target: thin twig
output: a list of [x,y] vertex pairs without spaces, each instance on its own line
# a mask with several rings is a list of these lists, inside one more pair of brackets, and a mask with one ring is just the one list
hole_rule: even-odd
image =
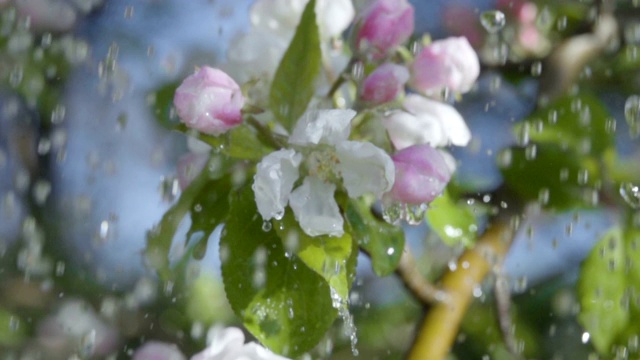
[[442,279],[442,289],[449,295],[446,302],[437,303],[431,308],[418,331],[418,335],[408,356],[408,360],[437,360],[444,359],[449,352],[458,332],[460,324],[472,299],[474,290],[478,287],[488,272],[494,267],[507,251],[513,235],[510,226],[500,222],[491,227],[479,240],[475,247],[465,252],[458,260],[458,265],[455,270],[447,272]]
[[414,258],[409,248],[405,244],[405,248],[401,257],[396,273],[400,278],[405,286],[414,296],[417,299],[426,305],[446,301],[448,297],[445,291],[441,290],[431,283],[420,273]]
[[496,279],[494,291],[496,298],[496,302],[498,313],[499,324],[506,347],[516,359],[520,359],[521,353],[518,347],[517,341],[513,332],[513,323],[511,315],[511,295],[508,282],[503,272],[502,265],[496,267]]

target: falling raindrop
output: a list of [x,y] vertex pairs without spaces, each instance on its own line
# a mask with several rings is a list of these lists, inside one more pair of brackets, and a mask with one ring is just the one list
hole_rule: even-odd
[[525,159],[530,161],[535,160],[535,159],[537,155],[537,146],[534,144],[529,144],[525,149]]
[[503,168],[507,168],[511,166],[512,162],[512,153],[511,149],[507,148],[506,148],[498,154],[497,159],[498,166],[502,167]]
[[134,7],[132,6],[128,6],[125,8],[124,17],[124,18],[129,19],[133,17],[134,13]]
[[640,96],[636,95],[633,95],[626,99],[625,106],[625,117],[627,122],[629,126],[629,133],[632,138],[636,138],[640,133]]
[[622,197],[628,205],[635,209],[640,209],[640,186],[628,182],[620,184],[619,192]]
[[534,61],[531,65],[531,75],[535,77],[540,76],[542,72],[542,62],[540,61]]
[[616,119],[614,118],[607,118],[606,120],[605,127],[605,131],[609,134],[614,134],[616,130]]
[[483,27],[490,33],[496,33],[501,30],[505,26],[506,22],[506,18],[504,13],[500,11],[496,10],[484,11],[480,16],[480,21]]
[[523,123],[521,127],[519,129],[516,135],[517,144],[521,146],[525,146],[529,144],[530,138],[530,124],[528,123]]
[[262,224],[262,229],[264,232],[268,232],[271,231],[272,227],[272,223],[268,220],[264,220]]
[[61,261],[59,261],[56,263],[55,270],[55,275],[59,277],[59,276],[63,276],[65,271],[65,262]]
[[351,70],[351,75],[354,80],[359,80],[363,78],[364,74],[364,65],[362,62],[358,61],[352,65]]
[[180,189],[179,182],[177,177],[162,177],[159,187],[160,194],[163,201],[168,202],[173,202],[179,193]]
[[17,331],[19,329],[20,325],[20,319],[13,316],[12,315],[9,319],[9,330],[13,332]]
[[33,190],[32,188],[34,201],[39,205],[44,205],[51,192],[52,187],[49,181],[43,180],[37,180],[34,185]]
[[81,356],[84,358],[91,357],[89,356],[93,355],[96,343],[96,330],[92,329],[86,334],[81,338],[79,351]]

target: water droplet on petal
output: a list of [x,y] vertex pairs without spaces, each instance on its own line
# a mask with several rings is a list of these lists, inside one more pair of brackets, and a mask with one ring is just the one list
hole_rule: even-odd
[[402,219],[404,215],[404,204],[398,203],[393,203],[389,205],[383,205],[382,215],[385,221],[393,225],[398,225]]
[[483,27],[490,33],[496,33],[501,30],[505,26],[506,22],[506,18],[504,13],[500,11],[496,10],[484,11],[480,16],[480,21]]
[[268,232],[271,231],[272,227],[272,225],[270,221],[269,220],[265,220],[262,225],[262,229],[264,232]]
[[425,204],[419,204],[415,205],[406,205],[405,218],[408,224],[413,225],[417,225],[421,223],[424,219],[428,206]]

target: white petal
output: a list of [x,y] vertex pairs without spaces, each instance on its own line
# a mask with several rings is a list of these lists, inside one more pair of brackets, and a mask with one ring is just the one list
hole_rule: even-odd
[[216,327],[209,331],[207,335],[208,345],[206,349],[199,353],[194,355],[190,360],[221,360],[230,358],[230,355],[235,353],[241,350],[244,344],[244,334],[240,329],[233,327],[226,328]]
[[367,142],[346,141],[336,145],[336,154],[339,160],[337,167],[342,176],[343,183],[350,197],[357,197],[367,193],[372,193],[379,196],[388,191],[392,188],[395,178],[395,168],[392,160],[386,152],[372,144]]
[[440,149],[438,149],[440,153],[443,157],[448,168],[451,174],[455,173],[456,167],[457,169],[457,164],[456,160],[448,151]]
[[424,144],[429,144],[434,147],[445,146],[449,143],[440,123],[436,118],[428,116],[423,116],[419,117],[413,114],[402,111],[395,111],[390,115],[383,119],[383,124],[387,130],[390,138],[396,149],[399,150],[415,145]]
[[303,231],[310,236],[328,235],[335,236],[341,236],[344,234],[343,227],[343,219],[341,215],[337,204],[334,198],[334,194],[336,187],[334,184],[324,182],[319,178],[312,176],[308,176],[304,180],[302,185],[294,190],[291,194],[289,203]]
[[254,183],[252,187],[254,191],[258,210],[265,221],[274,218],[279,219],[283,216],[285,207],[294,184],[299,177],[298,168],[303,156],[290,149],[277,151],[265,156],[257,166],[257,170],[254,179]]
[[322,37],[332,37],[339,36],[347,28],[354,18],[355,11],[351,0],[319,0],[316,5],[316,11],[320,30]]
[[307,111],[298,121],[289,139],[289,143],[299,145],[313,145],[321,143],[334,145],[347,139],[350,133],[350,122],[357,113],[352,110],[331,109],[333,110],[315,110]]
[[464,120],[458,111],[451,105],[415,94],[406,96],[403,106],[406,110],[415,115],[422,122],[429,122],[438,121],[446,136],[445,144],[439,144],[429,143],[433,146],[440,146],[452,144],[459,146],[466,146],[471,138],[471,134]]
[[244,345],[240,351],[236,354],[234,354],[234,359],[251,360],[289,360],[289,359],[273,353],[269,350],[258,344],[254,342],[251,342]]

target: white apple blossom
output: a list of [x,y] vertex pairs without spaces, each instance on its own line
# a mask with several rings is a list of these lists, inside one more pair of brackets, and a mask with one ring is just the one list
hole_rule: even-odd
[[[310,236],[326,235],[343,236],[343,220],[333,194],[338,186],[342,185],[350,197],[357,197],[369,193],[379,196],[390,190],[394,183],[395,173],[393,162],[387,153],[368,142],[349,141],[350,123],[356,113],[352,110],[316,110],[306,112],[297,123],[288,142],[297,150],[289,149],[280,150],[268,155],[258,164],[253,186],[258,209],[264,220],[279,219],[283,216],[285,207],[289,204],[303,231]],[[294,185],[298,180],[302,171],[304,178],[301,185],[292,191]]]
[[[240,36],[232,43],[227,53],[228,63],[225,69],[241,82],[253,79],[271,79],[294,34],[308,0],[257,0],[250,9],[250,21],[252,26],[247,33]],[[355,11],[351,0],[317,0],[315,10],[324,56],[327,64],[333,64],[332,58],[338,55],[329,51],[328,41],[332,38],[338,36],[348,28],[355,15]],[[338,67],[332,70],[337,73],[344,67],[347,61],[337,61]]]
[[[300,19],[303,11],[309,0],[257,0],[252,7],[250,11],[250,21],[253,26],[263,31],[269,31],[278,34],[285,39],[291,38]],[[338,36],[349,26],[355,15],[355,11],[351,0],[317,0],[315,6],[317,21],[320,31],[320,37],[324,40]]]
[[244,334],[240,329],[233,327],[226,328],[218,327],[213,327],[208,334],[208,345],[206,349],[192,357],[191,360],[235,360],[239,359],[248,360],[287,360],[289,359],[273,353],[255,342],[244,343]]
[[404,110],[395,111],[382,120],[387,130],[391,141],[398,150],[414,145],[429,144],[434,147],[448,146],[452,144],[458,146],[466,146],[471,138],[471,133],[464,120],[457,110],[451,105],[424,97],[416,94],[407,95],[403,103]]

